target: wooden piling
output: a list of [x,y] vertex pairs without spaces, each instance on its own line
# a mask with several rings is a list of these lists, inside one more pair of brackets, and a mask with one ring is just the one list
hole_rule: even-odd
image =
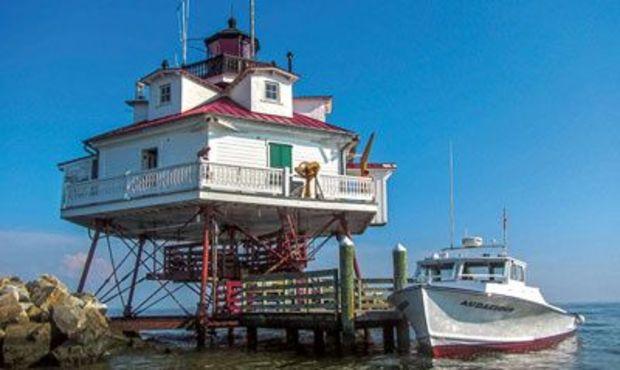
[[228,345],[229,347],[233,347],[235,342],[234,329],[234,328],[230,327],[232,328],[228,328],[227,339]]
[[320,355],[324,354],[325,352],[325,343],[324,330],[316,328],[315,330],[314,328],[314,350],[315,354]]
[[247,330],[246,334],[247,348],[250,351],[256,351],[258,346],[258,338],[257,327],[247,327],[246,330]]
[[[407,278],[408,274],[407,267],[407,249],[400,243],[396,245],[393,251],[393,263],[394,285],[394,291],[395,291],[405,288],[407,284]],[[409,324],[406,318],[404,316],[396,326],[397,346],[398,352],[402,354],[409,353],[410,351],[410,341]]]
[[355,248],[354,244],[350,238],[343,235],[340,239],[339,255],[340,259],[340,297],[341,309],[340,316],[343,338],[343,343],[346,350],[354,350],[355,346],[355,337],[354,314],[355,310],[354,301],[354,268]]
[[286,341],[288,349],[291,349],[295,350],[298,348],[299,342],[299,333],[298,329],[294,328],[286,328]]
[[327,333],[329,339],[330,339],[335,351],[337,354],[341,354],[342,350],[342,344],[340,331],[336,329],[332,329],[334,330],[329,330]]
[[383,338],[384,352],[387,353],[392,353],[394,350],[394,327],[391,325],[387,324],[383,326]]

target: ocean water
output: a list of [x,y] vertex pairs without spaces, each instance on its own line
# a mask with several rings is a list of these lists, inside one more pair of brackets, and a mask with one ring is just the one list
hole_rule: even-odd
[[550,349],[520,354],[485,354],[468,360],[444,359],[434,359],[417,354],[414,349],[410,355],[383,354],[380,339],[381,333],[371,333],[378,343],[367,348],[359,348],[359,354],[339,357],[328,350],[326,355],[318,357],[312,353],[311,335],[300,334],[301,340],[306,345],[302,352],[286,350],[284,344],[284,333],[267,331],[260,334],[259,351],[252,353],[244,349],[242,335],[237,340],[238,346],[230,348],[225,344],[225,332],[221,334],[212,347],[199,351],[193,349],[192,337],[185,332],[170,332],[148,333],[147,338],[173,349],[169,353],[159,350],[131,351],[111,357],[106,362],[91,366],[92,369],[231,369],[274,369],[278,368],[299,369],[489,369],[620,369],[620,302],[611,304],[578,304],[562,306],[572,312],[583,314],[586,318],[586,322],[576,334]]

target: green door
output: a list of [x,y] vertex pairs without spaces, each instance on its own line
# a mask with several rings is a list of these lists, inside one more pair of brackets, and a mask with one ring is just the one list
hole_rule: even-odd
[[277,144],[271,143],[269,145],[269,155],[270,167],[275,168],[282,168],[286,167],[291,168],[292,166],[292,145]]

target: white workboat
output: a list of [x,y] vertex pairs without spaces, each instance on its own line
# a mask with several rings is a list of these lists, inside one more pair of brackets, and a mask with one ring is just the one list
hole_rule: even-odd
[[574,333],[578,325],[583,322],[583,317],[565,311],[546,302],[538,288],[526,285],[525,278],[526,264],[509,256],[504,246],[484,246],[481,238],[463,238],[463,247],[444,249],[419,262],[414,284],[393,294],[389,299],[392,304],[403,312],[413,327],[420,349],[437,357],[467,356],[486,351],[504,351],[515,352],[542,349],[553,345]]

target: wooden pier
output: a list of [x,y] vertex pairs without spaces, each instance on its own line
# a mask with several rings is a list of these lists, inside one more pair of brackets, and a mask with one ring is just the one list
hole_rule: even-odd
[[[282,329],[289,348],[297,348],[299,344],[299,330],[311,331],[314,336],[314,347],[316,354],[325,352],[327,336],[338,352],[354,350],[356,343],[356,332],[362,331],[364,340],[368,341],[368,330],[381,329],[383,334],[383,346],[386,353],[396,350],[402,353],[409,352],[410,344],[408,324],[402,314],[391,307],[387,301],[387,296],[407,283],[406,260],[406,250],[397,247],[394,251],[395,278],[356,278],[351,275],[347,276],[347,264],[353,264],[347,253],[341,253],[341,269],[334,269],[300,272],[286,272],[245,276],[236,292],[232,311],[210,317],[202,331],[206,332],[211,329],[229,328],[229,341],[235,340],[231,332],[238,328],[246,328],[246,347],[253,352],[258,349],[258,331],[262,329]],[[137,332],[141,330],[170,329],[197,330],[197,318],[193,316],[144,316],[137,318],[120,317],[111,319],[113,327],[124,332]],[[350,300],[350,306],[344,301],[345,297]],[[348,248],[345,240],[341,248]]]

